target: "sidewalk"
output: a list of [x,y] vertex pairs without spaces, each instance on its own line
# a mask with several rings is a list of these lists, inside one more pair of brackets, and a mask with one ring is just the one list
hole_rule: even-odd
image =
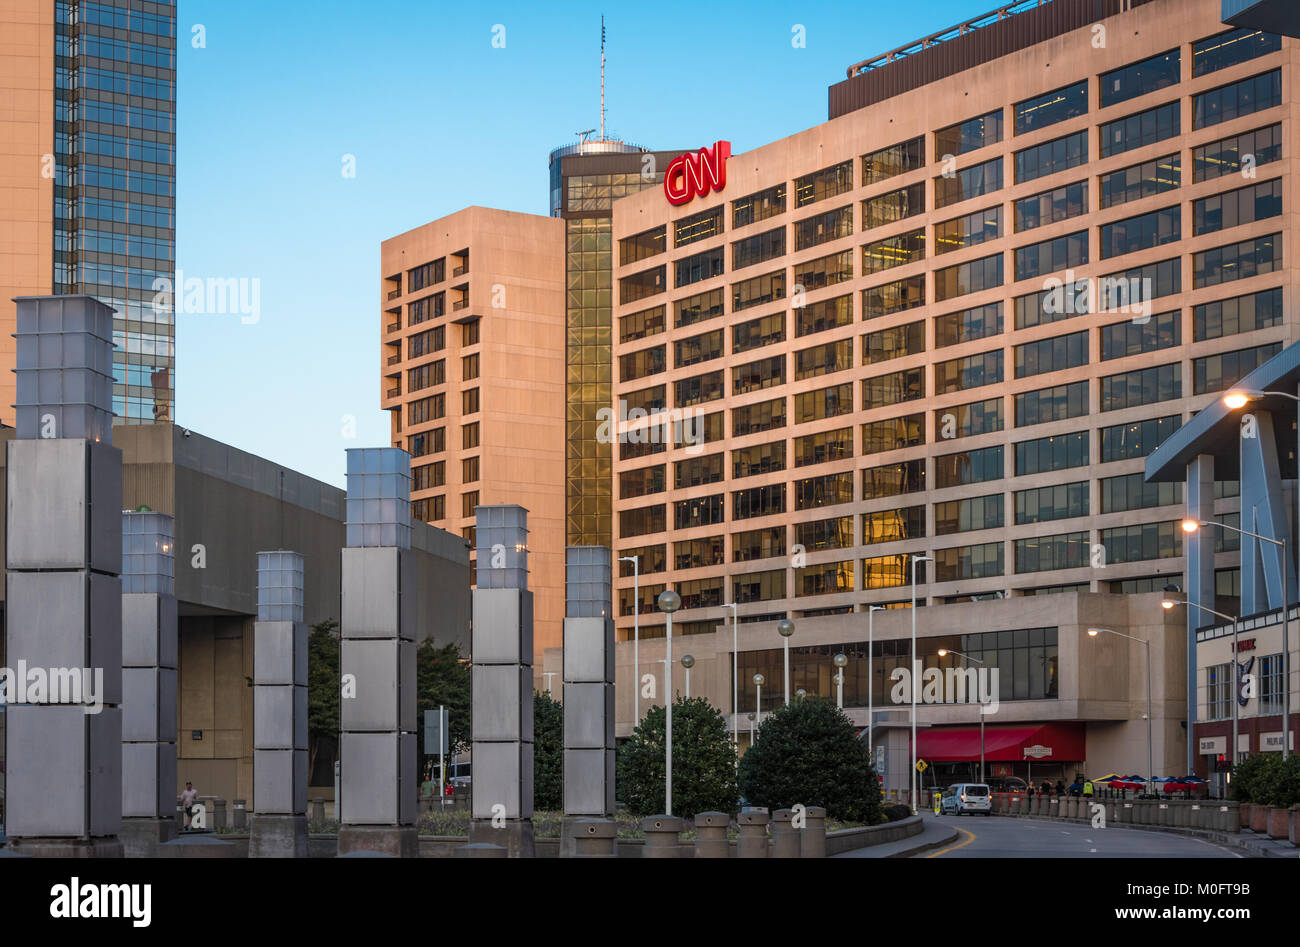
[[961,833],[949,823],[941,823],[930,814],[922,811],[924,829],[920,834],[894,842],[871,846],[842,853],[831,857],[840,858],[905,858],[958,841]]

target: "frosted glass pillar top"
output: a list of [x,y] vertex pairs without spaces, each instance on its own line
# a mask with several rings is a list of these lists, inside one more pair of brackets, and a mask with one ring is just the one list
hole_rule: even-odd
[[123,594],[146,593],[165,595],[173,594],[174,562],[173,519],[170,515],[151,511],[122,511],[122,568],[121,577]]
[[476,508],[476,584],[479,589],[527,589],[527,510],[517,505],[481,505]]
[[112,392],[113,309],[89,296],[18,297],[15,338],[16,436],[21,439],[56,438],[82,439],[111,444]]
[[257,552],[258,567],[257,621],[270,622],[302,622],[304,618],[304,574],[303,557],[301,553],[283,550]]
[[410,548],[411,536],[410,493],[411,486],[410,455],[400,448],[356,448],[347,450],[346,486],[346,523],[347,545],[351,547],[387,547]]
[[610,549],[602,546],[572,546],[566,548],[566,617],[611,617],[612,585]]

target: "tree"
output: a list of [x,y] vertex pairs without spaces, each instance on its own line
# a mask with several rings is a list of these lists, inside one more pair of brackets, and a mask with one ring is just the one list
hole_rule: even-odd
[[[735,754],[724,717],[703,698],[678,698],[673,703],[673,815],[691,817],[700,812],[711,811],[736,812],[739,802],[735,771]],[[618,796],[636,816],[661,814],[665,807],[665,736],[666,714],[663,706],[654,706],[644,717],[631,738],[618,748],[616,782]]]
[[546,693],[534,691],[534,808],[543,811],[557,811],[563,809],[563,774],[564,718],[562,705]]
[[337,621],[328,619],[311,626],[308,637],[308,711],[309,749],[308,774],[314,773],[317,756],[323,745],[335,746],[340,728],[340,646]]
[[825,807],[828,817],[874,825],[882,820],[879,784],[864,743],[857,738],[857,729],[829,699],[802,698],[768,715],[760,725],[754,745],[740,759],[739,787],[750,804],[771,809],[790,808],[797,804]]
[[447,710],[449,725],[448,754],[463,751],[469,747],[472,735],[471,722],[471,666],[461,653],[459,645],[454,642],[439,648],[430,637],[419,644],[416,652],[417,726],[417,744],[423,760],[424,734],[424,712],[429,709],[435,711],[441,706]]

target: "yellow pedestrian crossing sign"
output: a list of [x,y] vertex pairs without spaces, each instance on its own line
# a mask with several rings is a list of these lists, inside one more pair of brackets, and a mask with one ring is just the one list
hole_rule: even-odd
[[929,764],[923,759],[918,759],[915,765],[917,771],[923,773],[927,769]]

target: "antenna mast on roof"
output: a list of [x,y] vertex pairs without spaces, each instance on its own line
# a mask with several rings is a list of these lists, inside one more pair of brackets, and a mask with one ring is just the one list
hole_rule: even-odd
[[601,94],[600,117],[600,140],[605,141],[605,61],[605,45],[606,35],[603,14],[601,20]]

